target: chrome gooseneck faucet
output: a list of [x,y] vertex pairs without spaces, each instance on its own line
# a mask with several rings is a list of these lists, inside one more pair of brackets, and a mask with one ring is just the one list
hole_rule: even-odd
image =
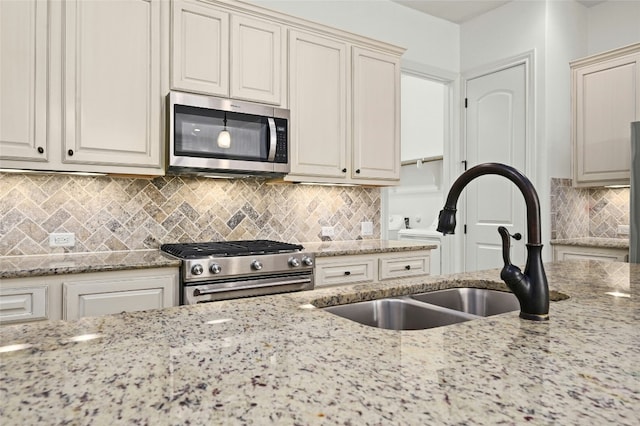
[[549,293],[548,284],[542,261],[541,251],[543,246],[541,242],[540,209],[538,196],[536,191],[529,179],[513,167],[498,163],[484,163],[471,168],[458,177],[450,189],[444,208],[440,212],[437,230],[445,235],[454,233],[456,222],[455,216],[457,202],[461,192],[471,180],[483,175],[493,174],[502,176],[510,180],[519,188],[525,199],[527,214],[527,259],[524,273],[516,266],[510,263],[510,236],[506,228],[502,227],[498,229],[502,239],[502,245],[504,266],[501,272],[501,278],[507,285],[518,299],[521,307],[520,317],[524,319],[540,321],[548,319],[549,305]]

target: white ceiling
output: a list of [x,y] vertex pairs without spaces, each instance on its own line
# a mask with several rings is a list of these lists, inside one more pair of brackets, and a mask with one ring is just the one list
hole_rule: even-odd
[[[447,0],[443,1],[429,0],[390,0],[392,1],[427,14],[447,20],[457,24],[461,24],[471,19],[508,3],[513,0]],[[588,7],[604,2],[605,0],[578,0],[578,2]]]

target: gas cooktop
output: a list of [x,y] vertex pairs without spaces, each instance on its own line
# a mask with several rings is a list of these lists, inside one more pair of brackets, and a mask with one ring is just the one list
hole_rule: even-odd
[[196,259],[214,256],[218,257],[243,256],[285,253],[296,252],[302,250],[304,246],[297,244],[293,244],[270,240],[240,240],[236,241],[207,242],[195,243],[187,243],[165,244],[161,245],[161,250],[174,256],[181,259]]

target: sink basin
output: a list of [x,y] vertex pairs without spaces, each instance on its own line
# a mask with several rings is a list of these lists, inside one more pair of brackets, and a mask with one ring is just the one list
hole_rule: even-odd
[[520,311],[520,306],[516,296],[511,293],[493,290],[472,288],[450,288],[452,289],[440,290],[426,293],[411,295],[410,298],[423,302],[467,313],[484,317],[514,311]]
[[381,299],[323,308],[324,310],[347,319],[366,325],[379,328],[394,330],[419,330],[454,324],[478,318],[477,316],[445,309],[438,306],[430,305],[413,300],[407,297]]

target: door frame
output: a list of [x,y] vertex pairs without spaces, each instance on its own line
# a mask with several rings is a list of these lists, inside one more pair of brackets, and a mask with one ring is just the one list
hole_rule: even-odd
[[[460,74],[442,69],[418,62],[402,59],[401,62],[401,73],[407,74],[443,83],[446,87],[444,120],[445,122],[443,148],[444,154],[442,183],[443,181],[443,198],[450,187],[446,184],[451,180],[449,166],[453,162],[447,161],[447,156],[450,155],[451,147],[455,147],[456,152],[458,146],[460,126],[459,120],[460,116],[459,108],[459,104],[456,100],[460,99]],[[382,188],[380,196],[381,210],[380,218],[381,222],[381,239],[385,238],[388,232],[389,212],[389,205],[388,188]],[[447,259],[442,259],[442,273],[449,273],[449,263]]]
[[[463,161],[466,157],[467,133],[467,121],[464,103],[467,95],[467,81],[501,71],[515,66],[524,65],[525,81],[525,170],[521,171],[536,185],[537,177],[535,162],[537,155],[536,139],[535,92],[535,48],[524,53],[500,60],[463,72],[460,79],[460,129],[459,144],[450,144],[449,151],[444,153],[450,174],[445,174],[444,178],[448,178],[448,187],[444,195],[446,200],[448,190],[456,179],[464,170]],[[463,271],[466,263],[465,254],[465,248],[466,238],[459,228],[456,233],[443,239],[442,251],[443,259],[447,259],[449,273]],[[466,194],[459,200],[457,217],[459,225],[463,224],[461,218],[466,217]]]

